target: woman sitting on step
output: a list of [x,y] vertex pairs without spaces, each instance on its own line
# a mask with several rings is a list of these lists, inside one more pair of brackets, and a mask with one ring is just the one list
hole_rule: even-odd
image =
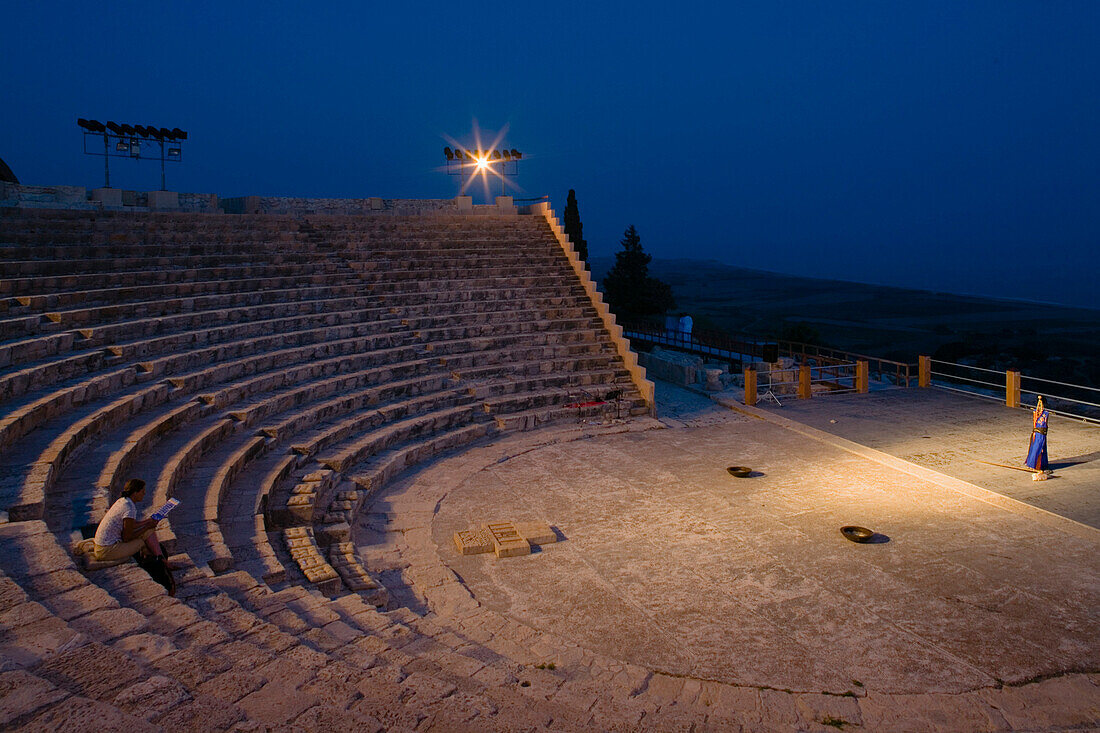
[[94,541],[94,559],[101,561],[121,560],[137,555],[136,561],[159,583],[165,586],[170,595],[174,595],[175,585],[167,564],[167,558],[156,536],[157,519],[153,518],[138,521],[136,505],[145,499],[145,481],[133,478],[126,482],[121,496],[105,514],[96,531]]

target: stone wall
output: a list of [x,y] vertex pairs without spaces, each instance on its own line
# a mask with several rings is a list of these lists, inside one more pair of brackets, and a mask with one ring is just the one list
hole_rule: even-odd
[[223,198],[220,205],[226,213],[247,214],[259,213],[265,214],[318,215],[350,215],[373,214],[416,215],[457,212],[455,199],[386,199],[377,197],[358,199],[245,196]]
[[[149,192],[123,189],[119,191],[121,206],[106,205],[100,201],[92,201],[92,194],[85,187],[69,186],[40,186],[0,183],[0,206],[31,208],[48,208],[90,210],[124,210],[143,211],[148,210]],[[178,206],[170,210],[200,213],[222,213],[218,206],[217,194],[197,193],[178,193]]]
[[87,191],[84,187],[68,186],[33,186],[0,182],[0,206],[35,208],[57,208],[94,209],[99,207],[89,202]]
[[202,213],[224,213],[219,206],[219,197],[215,194],[183,193],[178,193],[179,209],[183,211]]
[[660,380],[683,386],[695,384],[699,381],[703,370],[703,358],[699,356],[672,351],[664,351],[657,347],[650,352],[638,352],[638,363],[645,368],[647,375]]

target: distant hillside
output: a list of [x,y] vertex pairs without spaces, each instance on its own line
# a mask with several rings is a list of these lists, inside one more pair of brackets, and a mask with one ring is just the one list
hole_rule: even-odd
[[[793,276],[735,267],[714,261],[655,259],[650,266],[651,274],[671,284],[680,310],[690,313],[698,325],[772,338],[800,336],[822,345],[904,361],[915,361],[917,354],[932,354],[947,360],[964,359],[989,368],[1018,368],[1030,375],[1100,386],[1100,310],[1093,310]],[[598,257],[591,260],[593,276],[600,280],[615,261],[610,257]]]

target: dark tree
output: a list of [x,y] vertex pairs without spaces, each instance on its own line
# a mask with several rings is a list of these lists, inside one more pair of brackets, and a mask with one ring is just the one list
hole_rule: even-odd
[[630,225],[625,231],[620,243],[623,249],[616,254],[616,263],[603,280],[603,288],[609,307],[619,316],[659,315],[676,307],[669,284],[648,276],[648,265],[652,258],[645,253],[640,243],[640,238],[634,226]]
[[583,237],[583,226],[580,218],[574,189],[570,189],[568,193],[567,202],[564,214],[564,230],[569,237],[580,259],[585,262],[587,268],[587,259],[588,255],[587,244]]

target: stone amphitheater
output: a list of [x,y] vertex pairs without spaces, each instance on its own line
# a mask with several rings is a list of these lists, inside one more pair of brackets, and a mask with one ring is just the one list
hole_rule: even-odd
[[[912,630],[912,645],[878,643],[884,683],[872,683],[876,662],[830,674],[829,641],[870,632],[824,618],[802,646],[776,644],[758,623],[768,609],[742,614],[666,558],[697,545],[653,541],[643,567],[615,598],[598,593],[584,556],[602,547],[612,556],[684,503],[655,489],[626,502],[619,466],[638,483],[710,480],[687,465],[637,469],[660,454],[727,453],[730,441],[803,451],[802,440],[744,415],[670,406],[671,417],[658,422],[655,392],[546,203],[521,209],[325,214],[158,213],[30,207],[0,208],[0,643],[0,727],[29,730],[1056,730],[1099,726],[1095,537],[1058,526],[1066,540],[1036,572],[1085,600],[1045,619],[999,616],[1007,630],[950,629],[967,643],[940,659],[923,642],[935,629]],[[174,497],[182,503],[159,527],[180,587],[173,598],[132,562],[100,567],[73,554],[132,476],[148,480],[147,511]],[[458,554],[453,533],[499,520],[518,528],[523,557]],[[657,594],[679,606],[703,609],[664,636],[649,633],[640,607]],[[1062,655],[1050,663],[1009,660],[1016,633],[1042,634]],[[984,530],[995,544],[1016,536],[1018,515],[1004,515]],[[892,469],[859,467],[874,492],[891,493]],[[758,510],[755,501],[731,514],[743,537]],[[809,471],[848,460],[824,453],[804,459]],[[597,533],[584,527],[609,506],[618,508]],[[741,590],[756,598],[783,590],[771,582]],[[684,519],[696,541],[710,530]],[[712,520],[728,508],[711,503],[703,515]],[[1063,557],[1081,559],[1075,571],[1057,567]],[[795,659],[800,652],[822,656],[812,665]],[[986,645],[1001,655],[966,653]],[[743,644],[722,645],[741,629]],[[967,515],[966,497],[951,506]]]

